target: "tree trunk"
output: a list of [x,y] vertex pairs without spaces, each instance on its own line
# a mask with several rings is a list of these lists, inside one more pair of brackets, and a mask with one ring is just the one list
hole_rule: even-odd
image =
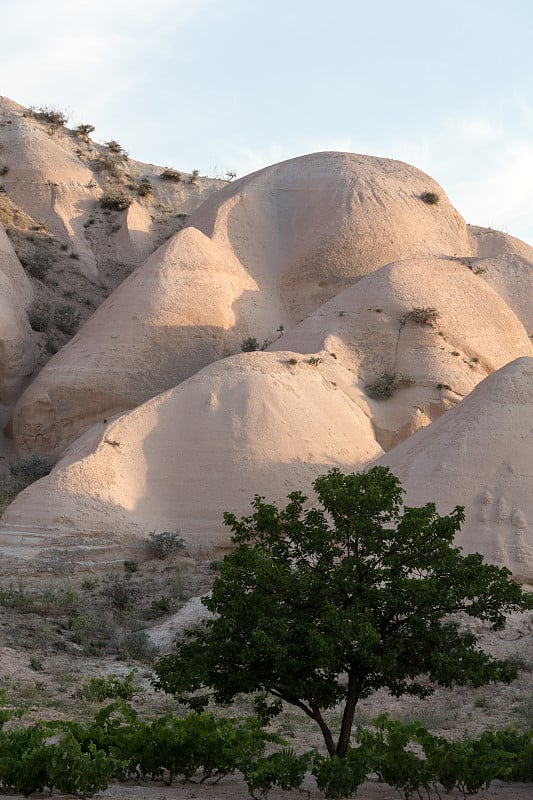
[[323,736],[329,756],[332,757],[337,753],[331,732],[324,720],[320,712],[320,710],[316,704],[310,702],[309,705],[312,712],[312,718],[316,721],[319,726]]
[[346,704],[344,710],[339,737],[335,754],[341,758],[345,757],[349,745],[351,734],[355,710],[359,697],[361,688],[357,679],[353,673],[349,673],[347,697]]

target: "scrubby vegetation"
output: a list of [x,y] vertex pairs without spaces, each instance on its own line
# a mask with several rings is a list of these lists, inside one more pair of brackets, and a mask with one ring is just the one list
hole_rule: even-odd
[[430,191],[426,191],[428,192],[424,192],[420,195],[420,199],[425,203],[429,205],[436,205],[440,202],[440,198],[437,193]]
[[21,792],[25,795],[46,789],[86,796],[106,788],[112,779],[150,779],[171,784],[174,780],[218,782],[222,778],[240,770],[251,797],[265,797],[274,786],[289,791],[300,788],[309,769],[315,777],[319,788],[330,798],[351,797],[369,774],[376,774],[407,799],[432,790],[458,791],[466,795],[488,786],[493,779],[533,781],[531,733],[519,734],[513,731],[485,731],[477,738],[456,742],[433,736],[419,723],[402,723],[381,715],[370,728],[358,727],[354,744],[344,759],[327,759],[314,749],[298,755],[279,734],[266,730],[257,719],[220,718],[205,712],[181,718],[171,711],[151,721],[143,720],[133,708],[121,699],[100,709],[87,723],[59,721],[40,722],[25,726],[16,720],[21,714],[8,710],[0,711],[0,745],[2,752],[0,763],[0,789],[4,792]]
[[147,544],[149,555],[153,558],[157,558],[161,560],[165,559],[172,553],[185,549],[185,542],[179,534],[179,531],[171,532],[167,531],[163,532],[156,532],[154,531],[149,534],[149,538]]
[[95,130],[95,126],[88,124],[80,124],[74,129],[74,133],[79,136],[84,137],[88,137]]
[[115,189],[116,190],[110,190],[102,195],[100,199],[100,204],[102,208],[111,210],[120,211],[127,209],[132,203],[134,199],[119,190]]
[[179,182],[181,181],[181,173],[173,168],[165,168],[159,176],[160,179],[168,181]]
[[435,308],[431,307],[419,307],[415,307],[405,314],[404,321],[410,321],[422,325],[432,325],[437,321],[439,314]]
[[64,333],[68,335],[74,334],[77,330],[80,324],[81,318],[79,311],[72,306],[67,304],[60,304],[54,310],[54,321],[57,328]]
[[373,399],[382,400],[390,398],[399,388],[409,386],[414,383],[414,379],[399,372],[390,373],[386,372],[380,375],[373,383],[366,385],[365,389],[368,395]]
[[50,123],[54,128],[63,127],[68,121],[68,115],[59,109],[49,106],[43,105],[36,108],[31,108],[30,110],[37,119]]
[[[223,560],[206,606],[216,614],[177,646],[177,655],[165,657],[156,667],[160,687],[175,690],[195,711],[186,717],[172,709],[146,716],[132,706],[144,690],[135,670],[90,678],[75,690],[75,702],[90,704],[91,713],[76,720],[26,722],[23,711],[0,696],[0,791],[30,793],[47,789],[90,796],[114,779],[214,782],[240,771],[252,797],[265,797],[274,786],[289,792],[301,788],[308,771],[328,798],[350,797],[371,774],[394,788],[407,800],[435,791],[474,793],[495,780],[533,782],[533,730],[489,729],[456,741],[433,733],[418,719],[399,720],[385,714],[351,726],[357,701],[384,686],[394,694],[430,695],[437,684],[482,684],[495,679],[510,680],[520,665],[492,658],[477,647],[477,638],[449,615],[459,612],[501,629],[506,611],[533,607],[531,600],[509,577],[509,571],[485,564],[478,554],[463,556],[451,543],[464,514],[460,508],[441,518],[431,503],[421,508],[402,508],[400,484],[387,469],[378,466],[365,474],[346,476],[335,469],[313,485],[324,508],[309,508],[299,491],[289,495],[289,504],[281,511],[256,496],[251,517],[224,516],[234,535],[235,550]],[[56,614],[70,615],[68,627],[85,641],[86,627],[74,624],[81,616],[80,595],[73,591],[30,593],[0,588],[0,605],[12,611],[49,619]],[[326,754],[308,746],[296,751],[287,740],[291,730],[273,724],[283,700],[313,718],[324,738]],[[229,717],[202,710],[207,692],[225,704],[244,692],[254,695],[254,714]],[[109,581],[99,592],[118,621],[127,611],[113,606],[114,593],[105,590],[120,581],[131,590],[136,571]],[[137,658],[147,643],[142,631],[133,631],[120,645],[130,658]],[[341,701],[340,735],[335,746],[326,709]],[[39,653],[30,653],[30,668],[43,676],[47,667]],[[96,577],[83,580],[82,591],[99,591]],[[95,614],[102,629],[106,617],[100,606]],[[115,701],[94,711],[94,704]]]

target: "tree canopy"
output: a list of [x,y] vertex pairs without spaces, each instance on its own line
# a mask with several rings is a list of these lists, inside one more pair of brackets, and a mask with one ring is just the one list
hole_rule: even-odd
[[[231,528],[236,549],[224,559],[211,593],[201,601],[215,615],[178,642],[175,652],[161,659],[156,666],[156,685],[197,708],[213,697],[217,702],[228,703],[239,693],[262,693],[257,707],[277,712],[281,700],[298,707],[319,725],[329,754],[343,757],[347,752],[357,702],[383,687],[393,695],[429,696],[437,685],[482,685],[494,680],[510,681],[517,672],[509,663],[493,658],[478,647],[477,638],[461,621],[464,615],[489,622],[495,630],[503,628],[507,612],[533,607],[533,596],[525,594],[506,569],[485,563],[480,554],[465,555],[452,544],[464,518],[464,510],[457,506],[449,515],[440,517],[433,502],[417,508],[403,507],[403,490],[398,480],[386,467],[375,467],[364,473],[344,474],[335,468],[312,484],[322,507],[308,508],[301,492],[290,493],[286,507],[280,510],[257,495],[252,503],[253,513],[241,519],[226,512],[225,523]],[[340,703],[344,707],[337,742],[322,713]]]

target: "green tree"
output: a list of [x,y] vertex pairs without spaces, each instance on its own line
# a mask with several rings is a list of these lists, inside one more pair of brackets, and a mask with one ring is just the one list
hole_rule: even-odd
[[[449,516],[439,516],[433,503],[417,508],[403,507],[401,483],[386,467],[374,467],[366,473],[344,475],[335,469],[315,481],[314,488],[323,508],[305,508],[307,498],[297,491],[288,496],[289,504],[281,510],[256,495],[251,516],[240,519],[226,512],[225,523],[231,527],[236,548],[224,561],[210,596],[202,598],[205,606],[216,615],[178,642],[176,652],[158,661],[156,685],[198,709],[212,696],[217,702],[228,703],[239,693],[261,692],[255,707],[273,715],[280,709],[282,700],[299,708],[319,725],[330,756],[346,756],[357,702],[383,687],[395,696],[409,694],[424,697],[432,693],[436,685],[482,685],[494,680],[511,681],[517,672],[507,662],[495,659],[478,648],[476,636],[451,615],[464,614],[490,623],[495,630],[505,627],[505,612],[533,607],[533,595],[526,595],[506,570],[484,563],[481,554],[464,555],[451,543],[464,518],[464,510],[457,506]],[[343,704],[342,722],[336,742],[322,711]]]

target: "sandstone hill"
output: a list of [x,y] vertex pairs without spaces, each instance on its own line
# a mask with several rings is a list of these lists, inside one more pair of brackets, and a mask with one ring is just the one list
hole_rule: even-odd
[[[460,502],[470,509],[460,543],[512,569],[523,581],[533,581],[533,506],[525,488],[530,448],[528,390],[533,364],[531,295],[533,248],[503,233],[466,225],[437,183],[415,168],[397,161],[343,153],[316,153],[269,167],[229,184],[199,178],[165,179],[163,168],[131,161],[117,144],[95,145],[86,133],[55,124],[48,111],[32,112],[0,99],[0,156],[7,169],[2,178],[0,248],[0,402],[3,467],[39,454],[57,463],[51,473],[23,490],[4,511],[0,531],[4,570],[15,562],[37,570],[52,553],[70,564],[104,563],[124,557],[151,530],[181,530],[191,552],[201,554],[229,545],[221,512],[246,513],[255,492],[280,501],[295,487],[309,493],[312,479],[332,466],[355,471],[377,461],[389,464],[406,483],[408,502],[435,501],[442,514]],[[122,198],[123,208],[105,208],[105,195]]]

